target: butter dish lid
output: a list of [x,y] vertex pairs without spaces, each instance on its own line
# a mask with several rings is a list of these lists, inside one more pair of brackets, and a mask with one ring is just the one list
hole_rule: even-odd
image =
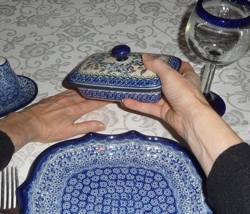
[[[67,76],[66,81],[69,85],[77,87],[102,87],[123,88],[148,89],[152,89],[161,88],[161,84],[160,80],[157,75],[153,72],[145,68],[142,61],[142,57],[143,53],[131,52],[129,47],[126,45],[120,45],[114,47],[111,52],[97,53],[93,54],[86,59],[73,69],[69,75]],[[152,54],[154,57],[160,58],[173,68],[178,71],[182,61],[178,58],[170,55]]]

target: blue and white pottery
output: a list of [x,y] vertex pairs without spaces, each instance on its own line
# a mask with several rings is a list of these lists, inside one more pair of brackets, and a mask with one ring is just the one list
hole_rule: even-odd
[[35,82],[29,78],[21,75],[16,75],[16,74],[11,67],[7,59],[3,57],[0,57],[0,117],[6,116],[8,113],[16,111],[24,107],[33,101],[37,95],[38,91],[37,86]]
[[110,135],[91,133],[77,139],[68,140],[52,146],[40,154],[34,162],[26,180],[17,190],[20,207],[20,214],[38,214],[42,213],[51,214],[79,214],[83,213],[132,214],[148,213],[157,214],[210,214],[213,213],[206,203],[206,199],[203,193],[203,176],[197,163],[188,150],[178,143],[169,139],[143,135],[135,131],[131,131],[122,134]]
[[[121,101],[125,98],[131,98],[143,102],[155,102],[159,101],[162,95],[160,79],[158,77],[155,73],[145,68],[142,61],[142,57],[143,53],[131,52],[129,47],[126,45],[120,45],[114,47],[110,52],[100,53],[96,53],[90,56],[76,67],[70,73],[66,78],[66,82],[71,86],[76,87],[85,98],[117,101]],[[180,69],[181,61],[179,58],[173,56],[157,54],[152,54],[152,55],[165,61],[170,66],[176,70]]]
[[16,100],[19,94],[19,84],[17,76],[13,70],[12,69],[7,59],[3,57],[0,57],[0,104],[1,106],[8,105]]

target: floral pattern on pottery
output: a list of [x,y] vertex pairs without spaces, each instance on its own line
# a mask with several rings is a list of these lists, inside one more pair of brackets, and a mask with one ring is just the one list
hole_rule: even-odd
[[94,133],[90,133],[81,138],[69,140],[55,145],[44,151],[37,159],[33,167],[28,180],[23,185],[18,188],[18,196],[23,195],[20,199],[20,207],[24,210],[26,214],[47,213],[60,213],[64,214],[83,213],[118,213],[122,214],[147,213],[189,213],[201,213],[212,214],[212,212],[206,203],[202,188],[202,180],[195,163],[189,153],[182,145],[168,139],[151,136],[141,135],[139,132],[133,131],[128,132],[116,135],[105,135]]
[[[135,99],[142,102],[156,102],[160,100],[162,94],[161,89],[161,82],[157,75],[153,72],[145,68],[142,61],[142,53],[133,52],[129,54],[127,59],[123,61],[120,61],[110,53],[97,53],[90,56],[76,67],[65,80],[71,85],[77,87],[82,95],[88,98],[105,100],[120,101],[126,98]],[[173,56],[156,54],[152,54],[152,55],[165,61],[168,65],[177,70],[178,70],[182,61],[178,58]]]
[[1,106],[5,106],[10,104],[16,100],[19,94],[19,84],[17,76],[13,70],[12,69],[8,61],[8,60],[3,57],[0,57],[0,104]]
[[19,94],[17,98],[11,103],[7,105],[0,105],[0,117],[6,116],[8,113],[16,111],[24,107],[34,100],[37,95],[38,91],[37,84],[31,79],[25,76],[18,75],[19,87]]

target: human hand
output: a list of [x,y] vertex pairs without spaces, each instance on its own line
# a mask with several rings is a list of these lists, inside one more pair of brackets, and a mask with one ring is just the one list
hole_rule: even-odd
[[231,146],[243,142],[210,106],[203,95],[200,88],[200,79],[191,66],[187,63],[183,62],[179,73],[170,67],[160,59],[156,59],[148,55],[144,55],[143,60],[145,67],[158,75],[162,84],[162,89],[164,96],[158,103],[141,103],[137,101],[129,99],[123,100],[123,105],[128,108],[133,110],[155,116],[162,119],[175,129],[180,136],[186,140],[194,154],[200,163],[205,173],[208,175],[213,164],[219,155]]
[[53,142],[69,138],[81,134],[85,134],[89,132],[94,132],[104,130],[105,126],[102,122],[93,120],[94,121],[87,121],[79,123],[75,123],[75,121],[85,114],[92,111],[105,106],[108,102],[92,100],[88,100],[82,97],[74,90],[69,90],[42,100],[37,103],[25,108],[19,112],[12,113],[0,121],[0,130],[6,132],[12,140],[15,146],[16,151],[29,142]]
[[179,73],[177,72],[160,59],[156,59],[148,55],[144,55],[143,60],[144,64],[147,69],[151,70],[157,74],[161,80],[162,85],[162,89],[164,96],[158,103],[142,103],[135,100],[129,99],[123,100],[123,105],[128,108],[136,111],[155,116],[162,119],[169,124],[183,137],[185,130],[182,123],[185,118],[191,116],[190,112],[197,108],[198,105],[203,105],[210,109],[210,107],[203,96],[201,92],[201,82],[199,77],[194,71],[190,64],[186,62],[183,62],[181,67]]

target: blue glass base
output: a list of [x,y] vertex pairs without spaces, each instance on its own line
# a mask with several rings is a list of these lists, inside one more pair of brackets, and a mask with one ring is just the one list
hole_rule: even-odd
[[208,102],[215,111],[221,116],[223,116],[226,110],[226,106],[224,101],[223,100],[220,96],[213,92],[209,92],[211,93],[204,94],[205,97]]

